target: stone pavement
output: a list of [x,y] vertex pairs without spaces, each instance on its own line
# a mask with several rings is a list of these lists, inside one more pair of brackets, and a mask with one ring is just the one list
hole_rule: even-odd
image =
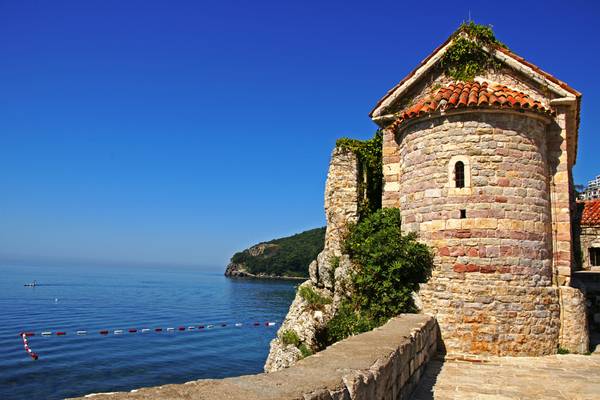
[[415,400],[480,400],[537,399],[552,400],[556,399],[581,400],[600,400],[600,354],[595,353],[589,356],[581,355],[562,355],[539,357],[487,357],[448,355],[445,360],[435,359],[430,362],[420,383],[410,399]]

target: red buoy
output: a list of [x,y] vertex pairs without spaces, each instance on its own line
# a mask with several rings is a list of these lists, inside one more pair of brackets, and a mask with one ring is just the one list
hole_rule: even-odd
[[107,335],[109,333],[108,330],[101,330],[99,333],[102,335]]

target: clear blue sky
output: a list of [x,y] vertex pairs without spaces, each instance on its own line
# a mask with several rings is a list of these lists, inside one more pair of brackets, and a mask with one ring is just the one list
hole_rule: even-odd
[[471,15],[477,23],[493,24],[497,37],[518,53],[583,93],[579,149],[575,180],[582,184],[600,172],[597,153],[600,149],[600,51],[598,27],[600,9],[596,2],[570,1],[379,2],[271,1],[56,1],[0,0],[0,260],[112,260],[128,262],[165,262],[223,266],[233,252],[257,242],[323,225],[323,191],[329,155],[336,138],[345,135],[360,138],[370,137],[376,128],[367,115],[375,102]]

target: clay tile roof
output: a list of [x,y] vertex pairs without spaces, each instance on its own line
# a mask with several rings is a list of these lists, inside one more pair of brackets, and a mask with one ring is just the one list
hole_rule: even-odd
[[518,110],[527,109],[546,114],[551,114],[552,110],[546,108],[543,104],[524,93],[511,89],[506,86],[497,85],[491,86],[486,82],[456,82],[440,88],[433,93],[420,100],[415,104],[398,113],[399,118],[395,122],[396,126],[407,120],[432,113],[436,111],[444,111],[452,109],[468,107],[491,108],[508,108]]
[[583,202],[583,210],[580,225],[600,225],[600,200],[592,200]]

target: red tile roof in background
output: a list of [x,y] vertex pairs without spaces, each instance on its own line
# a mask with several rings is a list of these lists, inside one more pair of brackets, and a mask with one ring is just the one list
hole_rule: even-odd
[[409,119],[429,114],[436,111],[444,111],[450,109],[458,109],[464,107],[477,107],[510,108],[518,110],[531,110],[547,114],[551,114],[551,110],[544,107],[541,103],[522,92],[514,90],[502,85],[495,85],[491,86],[486,82],[456,82],[448,85],[439,89],[434,93],[420,100],[415,104],[411,106],[399,113],[399,118],[396,122],[397,124]]
[[583,210],[580,225],[600,225],[600,200],[592,200],[588,201],[583,201]]

